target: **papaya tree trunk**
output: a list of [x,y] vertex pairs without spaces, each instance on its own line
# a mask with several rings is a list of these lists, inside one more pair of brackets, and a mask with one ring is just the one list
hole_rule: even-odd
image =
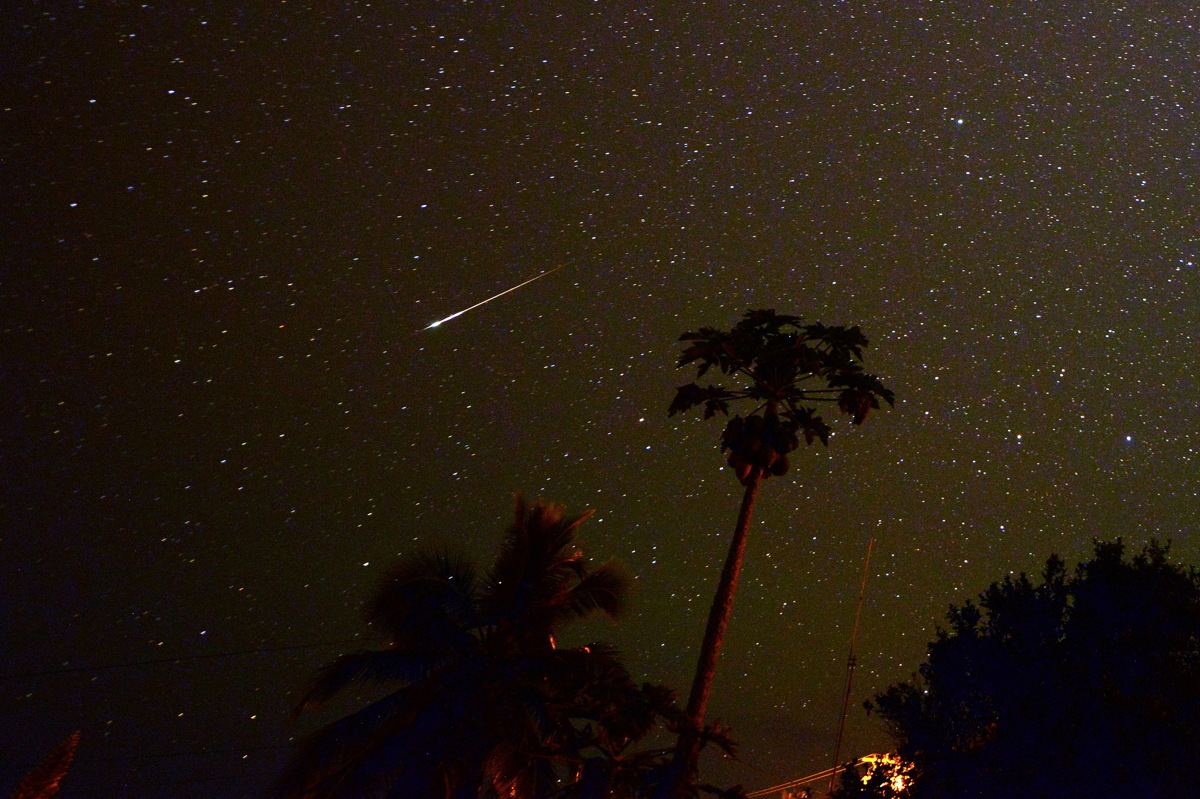
[[696,783],[700,742],[699,731],[703,729],[705,713],[715,677],[718,656],[723,643],[731,612],[745,551],[746,539],[763,473],[761,468],[754,467],[746,484],[737,523],[710,612],[686,711],[689,724],[680,734],[672,765],[673,776],[675,780],[671,795],[678,797],[685,796],[687,786]]

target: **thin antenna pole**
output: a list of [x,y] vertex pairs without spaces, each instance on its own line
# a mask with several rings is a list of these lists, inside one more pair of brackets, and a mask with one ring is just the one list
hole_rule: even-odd
[[855,648],[868,577],[871,556],[875,539],[873,534],[869,541],[859,591],[855,618],[849,650],[847,665],[847,675],[844,700],[838,727],[832,766],[835,772],[831,775],[829,790],[831,794],[834,789],[847,714],[852,692],[854,671],[856,667],[856,659]]

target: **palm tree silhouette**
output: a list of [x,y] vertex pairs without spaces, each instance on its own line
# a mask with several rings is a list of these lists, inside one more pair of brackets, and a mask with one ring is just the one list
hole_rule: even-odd
[[[573,719],[599,716],[598,694],[614,685],[634,687],[611,649],[601,644],[560,650],[555,643],[559,631],[570,622],[598,613],[619,617],[629,580],[613,564],[591,565],[577,547],[574,533],[591,512],[569,517],[557,506],[539,501],[531,505],[517,497],[515,516],[489,574],[481,578],[466,559],[422,552],[401,559],[365,606],[366,619],[391,639],[386,649],[344,655],[317,673],[295,712],[317,707],[353,683],[399,684],[398,689],[350,716],[330,724],[305,740],[274,789],[278,799],[363,799],[367,797],[436,797],[440,799],[544,795],[559,784],[562,764],[579,763],[578,748],[586,743]],[[594,741],[592,726],[584,728]]]
[[772,475],[783,475],[789,468],[788,454],[798,447],[801,434],[808,445],[818,439],[827,446],[831,429],[808,403],[833,402],[859,426],[882,399],[894,405],[894,395],[873,375],[865,373],[859,363],[868,341],[857,326],[849,328],[802,323],[800,317],[777,314],[772,310],[749,311],[730,332],[706,328],[682,334],[680,341],[690,342],[680,357],[679,368],[696,362],[699,378],[713,367],[741,384],[733,389],[711,385],[704,389],[695,382],[679,387],[668,411],[670,416],[703,405],[705,420],[719,413],[727,416],[732,402],[749,401],[754,407],[745,417],[734,415],[723,430],[721,449],[745,490],[737,523],[710,612],[686,711],[688,722],[681,731],[675,753],[673,778],[668,795],[683,796],[695,782],[705,714],[743,560],[746,538],[761,482]]

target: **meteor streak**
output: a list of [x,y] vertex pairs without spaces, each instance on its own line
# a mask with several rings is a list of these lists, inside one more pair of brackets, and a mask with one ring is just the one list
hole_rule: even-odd
[[452,314],[444,318],[431,323],[421,330],[428,330],[439,326],[466,313],[516,290],[545,276],[561,269],[566,265],[563,265],[547,271],[503,291],[469,307]]

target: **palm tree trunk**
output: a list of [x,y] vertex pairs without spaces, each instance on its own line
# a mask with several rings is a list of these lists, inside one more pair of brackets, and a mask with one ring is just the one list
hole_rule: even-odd
[[673,796],[683,796],[686,786],[695,782],[698,772],[698,759],[700,747],[699,731],[703,728],[705,712],[715,677],[717,660],[725,635],[731,613],[745,550],[746,539],[763,472],[755,466],[746,485],[737,523],[710,612],[687,707],[688,727],[680,733],[672,765],[675,784],[671,789]]

